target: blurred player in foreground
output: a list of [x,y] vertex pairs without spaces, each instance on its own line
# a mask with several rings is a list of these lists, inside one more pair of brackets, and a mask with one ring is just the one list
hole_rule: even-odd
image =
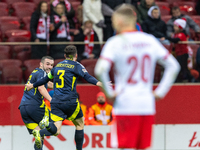
[[[49,117],[49,113],[47,107],[45,107],[44,98],[45,98],[49,101],[51,101],[52,98],[51,97],[46,89],[47,87],[52,89],[53,88],[53,84],[52,82],[48,82],[48,84],[43,85],[33,89],[32,90],[28,92],[27,88],[24,89],[24,93],[19,107],[22,118],[30,134],[34,134],[33,130],[40,130],[39,123],[43,118],[45,115]],[[53,67],[54,63],[54,61],[52,57],[48,56],[44,56],[41,60],[40,65],[40,67],[35,69],[31,74],[28,79],[27,83],[30,83],[35,82],[42,78],[46,76],[46,74],[50,72]],[[39,150],[36,146],[37,143],[36,142],[34,146],[35,150]],[[49,131],[47,134],[47,136],[52,135]]]
[[66,47],[64,51],[65,53],[65,60],[57,64],[46,77],[38,81],[33,84],[27,84],[26,86],[28,90],[35,88],[46,83],[50,80],[54,78],[54,94],[51,103],[51,119],[55,122],[49,122],[48,118],[47,120],[44,119],[42,125],[46,126],[46,129],[41,130],[41,132],[35,131],[38,133],[35,137],[36,140],[40,142],[41,137],[46,136],[45,132],[49,131],[53,134],[58,135],[61,131],[62,121],[67,118],[67,119],[72,121],[74,124],[76,128],[75,134],[76,150],[82,150],[82,148],[84,137],[84,120],[82,110],[78,101],[78,96],[76,90],[77,78],[80,76],[90,83],[99,86],[103,85],[98,80],[90,75],[84,67],[80,63],[76,62],[77,58],[77,50],[75,46],[70,45]]
[[[180,67],[175,58],[151,35],[142,32],[136,31],[135,27],[136,21],[136,15],[132,6],[124,4],[117,8],[112,17],[113,26],[118,34],[114,37],[110,38],[105,45],[102,51],[100,58],[97,63],[95,69],[95,73],[102,84],[108,98],[114,101],[114,112],[116,119],[111,128],[111,146],[114,148],[123,148],[146,149],[150,147],[152,131],[152,124],[154,123],[155,105],[155,99],[157,100],[164,97],[167,93],[175,80],[180,69]],[[152,91],[155,66],[157,62],[165,68],[165,71],[162,79],[155,91]],[[109,80],[109,71],[113,62],[114,64],[116,73],[115,74],[115,91],[106,84]]]

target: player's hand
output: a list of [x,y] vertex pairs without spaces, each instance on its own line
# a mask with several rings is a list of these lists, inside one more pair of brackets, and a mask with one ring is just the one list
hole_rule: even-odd
[[118,93],[114,92],[113,96],[108,98],[111,102],[115,102],[115,100],[118,95]]
[[28,91],[29,91],[34,88],[32,83],[27,83],[29,84],[25,84],[25,86],[27,90]]
[[159,97],[154,91],[153,94],[155,98],[156,101],[158,101],[162,98],[160,97]]

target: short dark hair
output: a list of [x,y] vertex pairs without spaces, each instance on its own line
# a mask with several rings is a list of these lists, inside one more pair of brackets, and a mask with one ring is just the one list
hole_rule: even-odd
[[171,13],[172,15],[172,11],[176,10],[180,10],[179,6],[175,6],[171,8]]
[[68,56],[68,58],[75,57],[77,53],[77,51],[76,46],[72,45],[68,45],[70,46],[66,46],[66,49],[65,47],[64,52],[67,58]]
[[50,56],[43,56],[41,60],[42,63],[44,63],[45,59],[55,60]]

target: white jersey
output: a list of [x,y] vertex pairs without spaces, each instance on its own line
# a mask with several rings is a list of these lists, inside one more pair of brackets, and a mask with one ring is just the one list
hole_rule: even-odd
[[179,66],[177,62],[169,52],[152,36],[148,34],[139,31],[135,32],[125,32],[109,39],[109,40],[105,45],[103,49],[100,57],[95,68],[95,72],[102,82],[103,82],[104,88],[108,97],[112,97],[114,90],[112,89],[106,84],[109,80],[108,72],[109,72],[112,63],[114,63],[115,75],[115,91],[118,95],[114,104],[114,113],[117,115],[150,115],[155,113],[155,100],[152,91],[154,75],[155,66],[157,62],[164,66],[166,70],[162,79],[161,83],[155,91],[158,96],[163,97],[167,93],[175,79],[179,70]]

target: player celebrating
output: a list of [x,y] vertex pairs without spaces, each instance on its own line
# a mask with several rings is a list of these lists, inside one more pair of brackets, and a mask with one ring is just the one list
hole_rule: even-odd
[[[51,97],[46,89],[47,87],[49,88],[53,88],[53,84],[52,82],[48,82],[48,84],[43,85],[31,90],[31,91],[28,92],[26,87],[24,90],[24,93],[19,107],[22,118],[30,134],[32,134],[32,131],[35,130],[40,130],[40,127],[38,126],[39,122],[43,119],[44,115],[48,116],[49,114],[48,110],[45,106],[44,99],[45,98],[49,101],[51,101],[52,98]],[[46,76],[46,74],[50,72],[53,67],[54,63],[54,61],[52,57],[48,56],[44,56],[41,60],[40,65],[40,67],[35,69],[31,74],[28,79],[27,83],[34,82],[35,82],[45,76]],[[34,146],[35,150],[40,150],[36,147],[37,141],[36,144]],[[52,135],[49,131],[47,134],[48,135]],[[42,141],[41,144],[42,146]]]
[[46,77],[38,81],[33,84],[27,84],[26,86],[28,90],[36,87],[46,83],[50,80],[54,78],[54,94],[51,103],[51,119],[55,122],[49,122],[49,120],[44,120],[43,119],[42,124],[46,126],[46,129],[41,130],[40,132],[36,130],[37,134],[36,133],[35,139],[40,142],[41,137],[46,136],[45,132],[49,131],[53,134],[57,135],[61,132],[62,121],[65,119],[71,120],[74,124],[76,128],[75,135],[76,149],[78,150],[82,150],[83,141],[84,137],[84,130],[83,132],[84,125],[84,121],[83,114],[78,101],[78,96],[76,90],[77,78],[80,76],[90,83],[99,86],[101,86],[101,82],[100,82],[89,74],[86,70],[80,63],[76,62],[77,58],[77,51],[75,46],[70,45],[66,47],[64,51],[65,53],[65,60],[57,64]]
[[[136,23],[136,15],[132,6],[124,4],[114,11],[112,18],[113,26],[118,33],[118,35],[109,39],[102,51],[100,58],[97,63],[95,69],[95,73],[102,82],[104,90],[105,90],[107,97],[114,101],[114,113],[116,116],[116,121],[111,128],[111,146],[115,148],[123,148],[146,149],[150,147],[152,127],[154,121],[155,107],[155,98],[158,99],[164,97],[169,90],[175,79],[180,69],[179,65],[173,56],[151,35],[138,31],[134,28]],[[152,92],[154,73],[156,62],[162,65],[165,69],[163,77],[160,83],[154,92]],[[115,91],[106,84],[109,80],[109,71],[113,62],[114,64],[116,73],[115,74]]]

